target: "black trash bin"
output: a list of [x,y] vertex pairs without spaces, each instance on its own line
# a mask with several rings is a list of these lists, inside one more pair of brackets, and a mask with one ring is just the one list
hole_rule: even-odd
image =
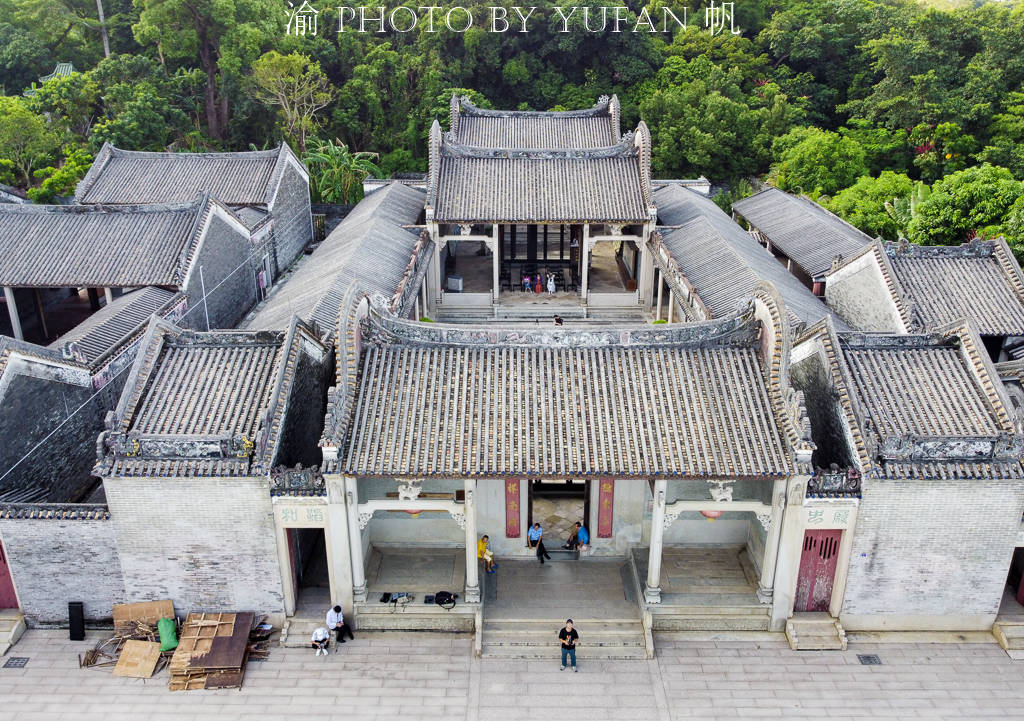
[[83,602],[68,602],[69,616],[69,620],[70,640],[75,641],[85,640],[84,609]]

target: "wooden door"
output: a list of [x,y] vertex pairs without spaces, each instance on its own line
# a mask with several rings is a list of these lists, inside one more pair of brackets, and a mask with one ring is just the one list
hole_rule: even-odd
[[812,612],[828,611],[830,604],[842,530],[807,530],[805,534],[799,572],[794,610]]
[[6,554],[2,543],[0,543],[0,609],[9,608],[18,608],[19,606],[10,572]]

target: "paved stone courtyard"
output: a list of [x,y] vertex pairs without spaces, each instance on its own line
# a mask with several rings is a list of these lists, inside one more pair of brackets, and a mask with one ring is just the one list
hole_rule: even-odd
[[[312,719],[317,721],[375,719],[496,721],[588,719],[674,721],[685,719],[784,718],[873,719],[1024,719],[1024,662],[1012,662],[995,643],[934,644],[852,642],[847,652],[791,652],[779,634],[713,635],[656,634],[659,656],[655,661],[588,662],[581,638],[580,673],[559,672],[554,647],[551,661],[472,660],[470,635],[366,632],[342,647],[342,653],[316,659],[308,650],[274,648],[268,661],[249,665],[242,690],[168,692],[166,672],[148,681],[113,677],[108,669],[77,669],[77,654],[90,647],[98,635],[91,631],[87,642],[69,643],[66,631],[30,631],[8,655],[30,658],[25,669],[0,668],[0,718],[4,721],[151,721]],[[856,654],[878,654],[882,666],[861,666]]]

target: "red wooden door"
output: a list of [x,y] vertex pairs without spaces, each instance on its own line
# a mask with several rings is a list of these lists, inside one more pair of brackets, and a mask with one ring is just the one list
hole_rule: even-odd
[[19,606],[17,599],[4,548],[2,543],[0,543],[0,609],[7,608],[18,608]]
[[843,530],[806,530],[798,578],[796,598],[793,610],[811,612],[828,611],[831,600],[834,577],[838,559],[838,551]]

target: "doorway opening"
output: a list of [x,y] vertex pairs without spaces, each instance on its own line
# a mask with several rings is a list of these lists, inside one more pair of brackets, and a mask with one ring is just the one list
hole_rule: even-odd
[[831,604],[834,580],[838,559],[840,543],[843,531],[835,528],[835,530],[806,530],[798,578],[794,612],[828,612]]
[[0,609],[18,609],[19,605],[13,583],[5,550],[2,542],[0,542]]
[[562,480],[540,479],[529,483],[528,528],[535,523],[540,523],[544,531],[545,544],[551,548],[565,543],[578,520],[594,535],[590,518],[590,481],[566,479]]
[[1024,548],[1019,547],[1015,549],[1008,574],[998,616],[1002,619],[1010,617],[1017,619],[1024,620]]
[[324,614],[332,602],[326,548],[325,530],[319,528],[289,528],[287,531],[296,602],[295,615],[301,617],[315,617]]

